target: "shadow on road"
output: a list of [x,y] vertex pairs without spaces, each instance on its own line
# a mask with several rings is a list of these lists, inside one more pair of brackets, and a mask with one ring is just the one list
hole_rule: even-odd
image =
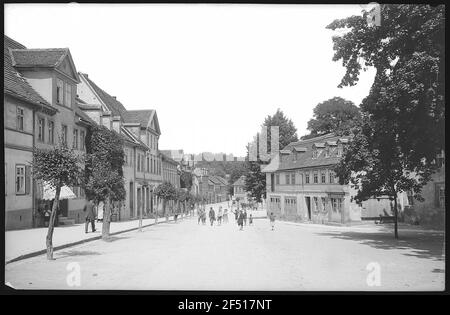
[[378,249],[389,250],[399,249],[408,250],[408,252],[402,253],[403,255],[427,259],[432,259],[438,261],[444,261],[444,236],[439,234],[413,233],[399,232],[399,239],[395,240],[393,233],[376,233],[352,231],[341,232],[325,232],[315,233],[318,235],[341,239],[355,241]]
[[72,250],[70,251],[65,251],[57,254],[57,257],[54,259],[62,259],[67,257],[82,256],[100,255],[102,254],[98,252],[85,250],[85,251]]
[[131,237],[119,236],[110,236],[109,238],[104,241],[109,242],[114,242],[119,240],[128,239]]

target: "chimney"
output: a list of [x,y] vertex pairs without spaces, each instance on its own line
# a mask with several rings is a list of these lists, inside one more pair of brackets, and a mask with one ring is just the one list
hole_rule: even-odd
[[121,132],[121,121],[120,116],[113,116],[112,119],[112,129],[118,133],[120,134]]
[[117,99],[116,96],[111,96],[116,100]]

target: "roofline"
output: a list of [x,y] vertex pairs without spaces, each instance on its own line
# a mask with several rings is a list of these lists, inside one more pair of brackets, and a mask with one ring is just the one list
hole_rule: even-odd
[[38,102],[33,101],[28,99],[9,90],[4,90],[4,93],[19,100],[26,102],[31,105],[44,107],[45,108],[50,111],[55,112],[52,114],[55,114],[60,111],[58,109],[46,104]]

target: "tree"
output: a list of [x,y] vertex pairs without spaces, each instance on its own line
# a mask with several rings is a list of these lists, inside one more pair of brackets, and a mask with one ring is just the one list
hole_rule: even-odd
[[180,186],[189,190],[191,189],[193,183],[193,177],[192,173],[185,170],[183,170],[181,171],[180,180]]
[[126,193],[123,172],[124,159],[123,142],[117,133],[102,126],[94,126],[88,133],[86,144],[87,153],[85,166],[85,186],[86,194],[89,198],[93,199],[95,203],[104,202],[104,215],[102,227],[102,239],[106,241],[109,237],[111,210],[111,202],[122,202],[126,197]]
[[293,123],[291,119],[287,118],[281,110],[277,109],[276,113],[270,117],[270,115],[265,118],[263,125],[263,127],[267,127],[267,151],[270,155],[271,151],[271,126],[279,126],[279,147],[283,148],[289,144],[289,143],[298,141],[297,130]]
[[174,186],[169,182],[166,181],[156,187],[154,191],[155,195],[163,201],[163,212],[166,218],[166,221],[168,221],[168,216],[166,210],[166,205],[167,201],[174,200],[175,200],[176,196],[177,196],[177,192]]
[[353,128],[360,118],[360,111],[358,107],[353,104],[353,102],[346,100],[340,97],[335,97],[320,103],[314,108],[313,113],[314,113],[313,118],[308,121],[308,128],[310,134],[302,137],[302,139],[307,139],[333,132],[338,135],[348,135],[352,126]]
[[[445,148],[444,46],[445,6],[413,5],[381,5],[381,26],[375,27],[368,25],[366,21],[369,12],[364,12],[362,17],[355,16],[333,22],[327,27],[333,30],[346,28],[348,32],[343,35],[333,37],[335,54],[333,60],[341,60],[347,71],[338,86],[351,86],[357,83],[363,62],[365,67],[373,66],[376,70],[375,80],[369,94],[361,104],[363,121],[355,134],[355,138],[337,169],[338,176],[353,183],[358,190],[357,199],[362,201],[372,195],[385,194],[393,198],[395,215],[397,217],[396,193],[408,190],[414,191],[415,198],[421,200],[421,189],[430,179],[436,168],[435,155]],[[350,170],[356,173],[356,179],[351,179]],[[394,235],[398,237],[397,222]]]
[[49,149],[34,149],[32,166],[33,172],[33,177],[37,180],[41,180],[49,184],[56,191],[51,213],[46,239],[47,259],[52,260],[53,258],[53,247],[52,242],[55,220],[60,198],[61,187],[66,186],[78,186],[82,178],[82,171],[80,164],[82,161],[82,156],[77,155],[72,149],[67,147],[66,144],[61,141],[56,147]]

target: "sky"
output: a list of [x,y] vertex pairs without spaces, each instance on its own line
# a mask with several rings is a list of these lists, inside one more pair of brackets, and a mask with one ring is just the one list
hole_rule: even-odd
[[314,106],[337,95],[358,105],[369,92],[375,73],[373,69],[363,72],[357,85],[353,87],[337,88],[345,71],[341,61],[333,62],[332,31],[325,28],[333,20],[361,14],[362,5],[286,5],[190,4],[5,4],[5,34],[29,48],[69,48],[77,70],[89,74],[89,78],[111,95],[115,96],[129,110],[156,109],[161,130],[159,148],[164,149],[183,149],[185,153],[220,152],[243,157],[246,153],[245,146],[260,129],[265,117],[273,115],[279,107],[294,123],[300,136],[307,134],[307,121],[312,118]]

